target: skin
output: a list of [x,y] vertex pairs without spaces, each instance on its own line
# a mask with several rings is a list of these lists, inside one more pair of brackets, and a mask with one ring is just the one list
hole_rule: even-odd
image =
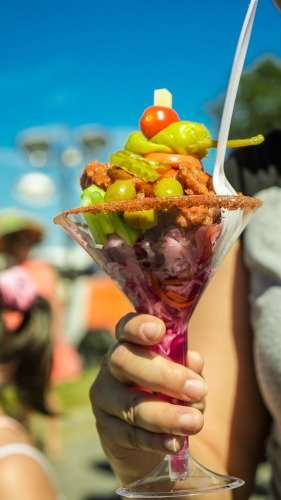
[[[54,292],[56,285],[57,277],[55,271],[50,267],[47,264],[44,269],[40,268],[41,279],[38,283],[38,271],[35,265],[35,276],[34,273],[34,268],[32,265],[33,260],[29,258],[32,247],[35,245],[26,234],[19,233],[14,236],[14,238],[9,241],[9,245],[6,244],[6,252],[9,259],[14,265],[22,265],[36,283],[39,295],[46,299],[51,307],[52,315],[52,321],[51,328],[53,339],[59,339],[64,328],[63,321],[63,303]],[[45,417],[45,422],[44,447],[49,457],[56,459],[61,455],[62,448],[60,426],[59,419],[53,417],[49,418]],[[59,404],[54,394],[50,392],[49,397],[50,401],[50,405],[55,411],[59,412]],[[48,273],[47,282],[53,281],[50,291],[50,285],[46,288],[44,282],[44,278],[43,272]],[[0,376],[1,378],[1,369]]]
[[[138,316],[130,314],[121,321],[117,328],[118,343],[105,360],[99,375],[91,390],[91,398],[99,432],[106,453],[114,469],[124,483],[144,474],[155,466],[167,452],[173,453],[181,448],[183,441],[182,437],[187,433],[194,434],[202,428],[203,418],[200,409],[172,404],[158,400],[150,394],[132,391],[129,385],[136,385],[171,396],[189,403],[199,403],[207,392],[206,384],[200,374],[203,366],[201,357],[197,353],[189,352],[189,368],[178,365],[157,355],[148,353],[148,347],[159,342],[165,333],[165,325],[159,320],[147,315]],[[151,330],[156,325],[156,334]]]
[[0,487],[0,498],[11,500],[39,500],[54,500],[57,498],[54,490],[42,468],[32,459],[23,455],[13,455],[1,460]]
[[[0,498],[8,500],[45,500],[56,500],[57,496],[53,486],[43,468],[36,461],[29,457],[24,455],[10,455],[0,460]],[[13,428],[7,427],[0,428],[0,447],[15,443],[22,443],[34,446],[30,436],[25,430],[24,427],[15,425]],[[0,365],[0,385],[5,385],[11,381],[14,367],[14,363],[4,364]],[[0,415],[4,414],[0,406]]]
[[[255,473],[269,428],[269,419],[261,399],[255,377],[252,355],[252,336],[249,324],[247,296],[247,276],[242,260],[241,251],[238,243],[229,254],[204,294],[193,315],[189,330],[189,343],[191,350],[188,355],[188,368],[179,365],[148,352],[147,347],[158,342],[164,334],[165,328],[161,320],[145,315],[124,317],[117,327],[117,344],[105,360],[98,377],[91,389],[91,400],[101,441],[108,459],[123,484],[142,477],[156,466],[167,451],[172,453],[181,447],[183,434],[199,434],[190,440],[192,454],[206,466],[220,472],[242,477],[248,483],[241,489],[216,494],[216,500],[247,499],[251,492]],[[154,398],[150,394],[132,392],[129,384],[136,384],[188,402],[189,406],[172,405]],[[206,391],[206,383],[202,377],[203,363],[201,353],[206,360],[204,373],[210,389],[208,393],[204,428],[202,413]],[[149,336],[144,334],[148,324]],[[184,385],[189,381],[197,381],[192,384]],[[153,324],[156,328],[153,334]]]

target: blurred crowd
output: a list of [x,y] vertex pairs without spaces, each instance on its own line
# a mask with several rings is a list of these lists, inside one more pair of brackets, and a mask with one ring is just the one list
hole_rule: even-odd
[[[120,316],[131,309],[130,304],[108,278],[100,274],[93,274],[92,268],[81,273],[61,272],[55,266],[39,257],[34,257],[34,252],[44,240],[45,231],[42,223],[29,213],[14,209],[0,211],[0,248],[1,256],[0,291],[0,457],[11,458],[17,449],[24,460],[20,465],[23,474],[25,467],[24,461],[27,455],[35,458],[33,466],[36,476],[36,464],[46,464],[38,472],[38,484],[35,488],[35,496],[41,487],[44,493],[40,493],[40,498],[54,498],[53,486],[48,474],[44,474],[48,467],[45,459],[35,447],[37,438],[32,435],[30,422],[33,412],[41,413],[44,417],[44,434],[40,447],[50,459],[58,459],[63,450],[63,445],[60,429],[60,403],[54,392],[55,385],[78,379],[85,368],[92,366],[104,353],[112,342],[114,327]],[[13,390],[13,404],[7,397],[8,388]],[[44,481],[49,482],[48,487],[44,486]],[[107,304],[111,304],[110,311]]]

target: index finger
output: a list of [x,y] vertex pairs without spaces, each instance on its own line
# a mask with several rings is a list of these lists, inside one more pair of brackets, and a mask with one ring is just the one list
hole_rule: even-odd
[[166,328],[164,322],[155,316],[145,314],[129,313],[119,321],[116,327],[116,336],[119,341],[123,342],[127,342],[139,345],[149,346],[158,344],[161,341],[165,334]]

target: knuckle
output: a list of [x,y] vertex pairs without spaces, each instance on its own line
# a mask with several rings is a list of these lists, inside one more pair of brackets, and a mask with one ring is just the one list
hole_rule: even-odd
[[169,376],[168,371],[167,364],[166,360],[159,355],[155,357],[153,361],[155,366],[155,374],[156,374],[159,385],[166,387]]
[[131,393],[130,395],[129,402],[126,408],[127,409],[124,409],[122,417],[129,425],[134,427],[137,423],[137,417],[138,409],[137,411],[139,401],[139,397],[137,394]]
[[189,351],[188,352],[188,365],[190,365],[194,371],[195,372],[200,375],[201,375],[204,367],[204,360],[200,353],[196,351],[191,350]]
[[202,356],[198,353],[197,354],[197,359],[198,357],[197,364],[197,371],[200,375],[202,373],[204,366],[204,360]]
[[95,381],[91,386],[89,390],[89,398],[92,405],[92,407],[95,399]]
[[96,412],[97,407],[98,409],[99,404],[99,400],[101,392],[100,375],[98,375],[97,379],[93,382],[90,388],[89,393],[89,397],[94,415]]
[[159,372],[161,383],[164,387],[171,390],[176,393],[181,391],[183,385],[186,379],[185,369],[179,365],[175,364],[171,366],[164,360],[163,360],[160,372]]
[[192,404],[192,407],[198,410],[202,413],[204,413],[206,408],[206,398],[201,399],[199,402],[197,402]]
[[92,408],[94,415],[96,416],[98,410],[103,407],[104,399],[104,395],[108,393],[107,389],[108,385],[108,369],[106,361],[104,360],[101,367],[99,372],[96,378],[91,385],[89,391],[89,398]]
[[159,407],[158,411],[155,411],[152,417],[154,426],[153,431],[159,433],[170,434],[174,434],[177,428],[177,424],[179,413],[177,405],[169,403],[165,403]]
[[111,373],[118,373],[122,372],[125,364],[128,357],[128,349],[126,345],[124,344],[117,344],[117,345],[111,353],[108,362],[109,369]]
[[175,387],[181,390],[183,388],[182,387],[186,381],[187,377],[186,370],[185,368],[178,365],[176,365],[171,371],[171,379],[175,385]]
[[116,338],[119,340],[121,340],[124,335],[124,334],[126,331],[127,324],[132,318],[136,316],[136,313],[132,312],[130,312],[121,318],[118,322],[115,329],[116,333]]
[[203,415],[198,409],[194,408],[190,408],[192,416],[192,422],[190,430],[190,433],[195,433],[193,434],[200,432],[203,427],[204,423],[204,417]]

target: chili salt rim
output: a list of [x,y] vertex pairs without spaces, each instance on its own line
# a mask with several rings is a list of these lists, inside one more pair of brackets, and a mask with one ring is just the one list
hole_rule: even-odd
[[178,197],[157,198],[155,197],[125,201],[103,203],[90,206],[80,207],[69,209],[56,216],[53,221],[58,224],[60,216],[64,216],[87,213],[97,214],[102,213],[109,213],[129,211],[138,211],[150,209],[161,210],[176,208],[188,208],[202,206],[209,208],[223,208],[231,210],[242,209],[246,211],[254,210],[262,205],[262,201],[257,198],[242,195],[226,196],[211,195],[193,195]]

